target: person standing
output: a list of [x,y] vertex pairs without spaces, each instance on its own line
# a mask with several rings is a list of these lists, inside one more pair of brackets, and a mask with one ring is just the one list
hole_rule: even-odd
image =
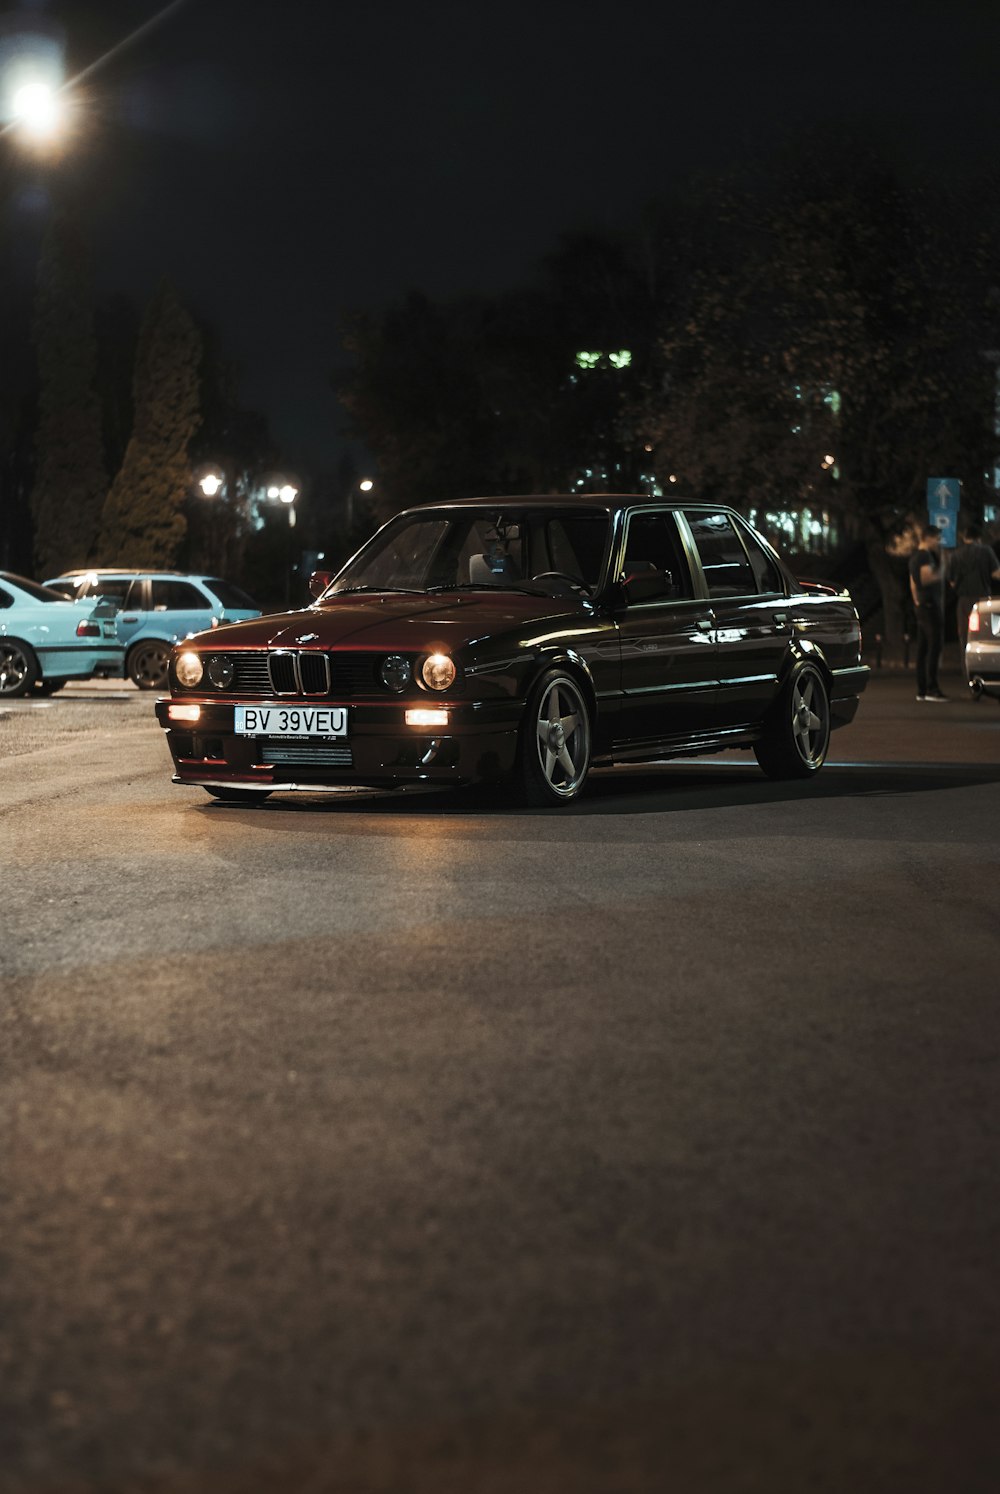
[[921,546],[909,560],[910,586],[914,604],[918,632],[916,661],[917,681],[917,701],[947,701],[938,683],[938,667],[943,637],[943,573],[940,532],[936,526],[926,525],[921,531]]
[[963,542],[950,559],[948,570],[949,583],[955,590],[957,601],[956,612],[960,653],[963,660],[967,640],[969,615],[976,600],[990,597],[992,580],[1000,580],[1000,561],[992,547],[982,542],[982,529],[977,523],[969,523],[964,529]]

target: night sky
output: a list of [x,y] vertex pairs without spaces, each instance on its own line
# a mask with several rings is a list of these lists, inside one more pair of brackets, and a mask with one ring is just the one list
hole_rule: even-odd
[[[378,309],[414,286],[435,296],[508,287],[526,279],[563,229],[635,225],[646,202],[674,191],[688,176],[770,156],[805,129],[839,120],[861,129],[908,170],[964,174],[989,164],[1000,145],[1000,4],[879,0],[824,5],[715,0],[687,3],[433,0],[184,0],[141,38],[96,69],[81,87],[80,154],[62,162],[84,182],[100,288],[145,299],[162,273],[171,275],[192,307],[219,325],[227,352],[241,367],[243,398],[266,413],[289,461],[330,467],[341,452],[343,416],[329,386],[329,371],[344,361],[338,322],[348,309]],[[87,0],[39,5],[65,27],[77,71],[163,8],[149,0]]]

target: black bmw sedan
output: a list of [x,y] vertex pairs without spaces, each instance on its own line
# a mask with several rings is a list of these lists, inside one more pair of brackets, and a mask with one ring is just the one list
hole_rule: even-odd
[[313,606],[196,635],[173,649],[169,695],[155,706],[173,757],[175,783],[200,786],[219,799],[253,802],[274,791],[339,789],[347,785],[395,786],[410,782],[510,782],[530,804],[566,805],[579,796],[591,768],[746,747],[769,777],[807,777],[823,767],[832,728],[852,721],[869,672],[860,662],[860,624],[849,596],[830,587],[798,582],[764,539],[734,510],[693,501],[665,502],[637,495],[467,499],[407,510],[385,524],[337,574],[316,573]]

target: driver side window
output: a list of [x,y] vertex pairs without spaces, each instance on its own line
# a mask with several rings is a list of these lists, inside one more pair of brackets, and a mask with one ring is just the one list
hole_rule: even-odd
[[657,576],[661,583],[663,592],[656,593],[666,599],[693,599],[694,592],[689,568],[681,544],[673,513],[635,513],[629,518],[624,559],[624,574],[627,582],[630,575]]

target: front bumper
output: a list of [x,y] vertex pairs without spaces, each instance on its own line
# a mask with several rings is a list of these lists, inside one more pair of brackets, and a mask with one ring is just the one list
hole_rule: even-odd
[[[175,769],[174,782],[205,786],[233,786],[274,790],[319,790],[353,785],[388,786],[410,782],[465,783],[499,781],[514,772],[521,705],[513,701],[468,702],[440,701],[450,711],[447,728],[408,727],[403,716],[407,706],[427,706],[427,699],[381,703],[347,702],[348,733],[341,737],[238,736],[234,730],[234,704],[260,705],[260,701],[223,702],[187,698],[156,701],[156,717],[165,730]],[[168,714],[171,704],[198,705],[200,712],[197,722],[172,721]]]

